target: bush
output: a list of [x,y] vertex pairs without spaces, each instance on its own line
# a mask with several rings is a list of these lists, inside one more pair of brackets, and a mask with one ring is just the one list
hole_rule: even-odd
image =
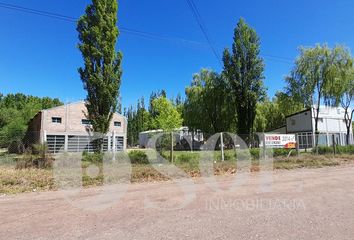
[[103,154],[101,153],[91,153],[83,152],[82,156],[82,160],[83,162],[87,162],[91,163],[98,164],[103,162]]
[[[352,145],[348,145],[350,146],[336,146],[336,153],[339,154],[354,154],[354,146]],[[334,151],[333,146],[328,147],[326,146],[318,146],[318,153],[322,155],[329,154],[334,154]],[[315,153],[316,153],[316,148],[313,148],[312,152]]]
[[260,149],[258,148],[252,148],[251,150],[250,148],[250,153],[252,157],[254,160],[258,160],[260,157]]
[[337,146],[337,150],[336,148],[337,153],[342,154],[354,154],[354,146],[352,145],[348,145],[350,146]]
[[[322,146],[318,146],[317,148],[318,150],[318,154],[324,155],[327,154],[331,154],[335,153],[333,151],[333,147]],[[316,148],[315,146],[312,150],[313,153],[316,153]]]
[[294,149],[274,149],[273,153],[274,155],[272,156],[277,157],[281,156],[284,157],[285,157],[289,155],[290,152],[290,156],[296,156],[297,154],[296,150]]
[[148,156],[147,155],[144,151],[138,150],[132,150],[134,151],[130,151],[128,155],[132,164],[149,164]]
[[40,156],[33,155],[30,153],[26,153],[19,158],[15,158],[16,162],[16,169],[20,169],[35,168],[43,169],[52,168],[55,159],[50,156],[47,156],[44,158]]

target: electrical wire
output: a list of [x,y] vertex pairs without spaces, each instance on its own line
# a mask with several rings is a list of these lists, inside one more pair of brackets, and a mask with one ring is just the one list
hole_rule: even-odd
[[[221,64],[221,59],[218,54],[216,50],[213,46],[213,44],[208,34],[205,26],[202,20],[199,12],[193,0],[186,0],[196,20],[208,43],[207,44],[202,42],[175,37],[161,35],[149,32],[122,27],[120,27],[120,32],[128,34],[133,35],[150,39],[154,39],[173,42],[185,44],[189,44],[203,46],[203,47],[208,45],[212,49],[213,53]],[[0,8],[12,10],[27,13],[59,20],[68,22],[73,23],[77,23],[78,19],[73,17],[68,16],[52,12],[39,10],[11,4],[0,2]],[[277,56],[264,54],[260,54],[261,56],[269,59],[275,61],[286,63],[293,63],[293,60],[288,58]]]

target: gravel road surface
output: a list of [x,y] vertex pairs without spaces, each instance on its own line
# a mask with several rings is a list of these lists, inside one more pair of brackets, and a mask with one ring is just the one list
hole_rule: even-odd
[[354,165],[337,167],[273,172],[263,174],[273,181],[265,185],[260,173],[250,173],[243,184],[232,188],[233,177],[216,177],[217,187],[212,188],[201,179],[194,179],[192,183],[184,183],[181,187],[173,182],[135,184],[129,185],[126,192],[115,189],[102,190],[98,188],[86,189],[79,193],[64,191],[37,193],[30,193],[13,196],[0,196],[0,239],[169,239],[302,239],[327,239],[350,240],[354,239]]

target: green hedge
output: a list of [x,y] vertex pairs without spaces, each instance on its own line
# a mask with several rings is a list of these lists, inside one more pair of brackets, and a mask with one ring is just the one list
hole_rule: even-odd
[[348,145],[350,146],[337,146],[337,150],[336,148],[337,153],[344,154],[354,154],[354,146],[352,145]]
[[129,152],[128,155],[132,164],[149,164],[148,156],[147,155],[144,151],[138,150],[133,150]]
[[[336,153],[339,154],[354,154],[354,146],[352,145],[348,145],[350,146],[336,146]],[[327,154],[334,154],[334,151],[333,146],[329,147],[325,146],[318,146],[318,154],[324,155]],[[313,148],[312,152],[315,153],[316,153],[316,148]]]

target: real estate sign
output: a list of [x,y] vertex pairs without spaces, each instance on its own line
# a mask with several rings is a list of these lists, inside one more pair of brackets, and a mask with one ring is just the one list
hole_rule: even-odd
[[279,148],[292,149],[296,148],[296,139],[295,135],[291,134],[265,134],[265,147],[274,148]]

